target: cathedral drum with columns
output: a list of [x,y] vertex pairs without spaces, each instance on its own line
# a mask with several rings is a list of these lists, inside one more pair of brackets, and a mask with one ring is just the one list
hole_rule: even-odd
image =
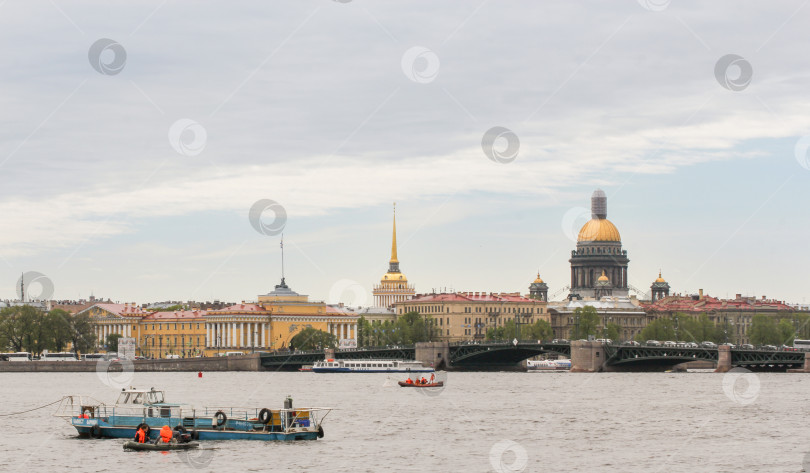
[[592,217],[579,231],[576,250],[572,251],[570,262],[571,266],[571,297],[588,298],[599,298],[605,296],[628,297],[628,279],[627,274],[628,262],[627,251],[622,249],[621,237],[615,225],[607,219],[607,198],[602,190],[597,189],[591,196],[591,211]]

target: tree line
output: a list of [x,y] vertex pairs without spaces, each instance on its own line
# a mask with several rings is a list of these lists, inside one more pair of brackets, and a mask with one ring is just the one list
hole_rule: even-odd
[[64,352],[69,345],[74,353],[83,353],[95,347],[96,339],[94,327],[90,317],[86,314],[75,316],[61,309],[56,309],[46,312],[32,306],[24,305],[10,307],[0,310],[0,346],[5,350],[15,352],[27,352],[38,354],[45,350],[56,352]]
[[[732,322],[725,320],[714,323],[705,312],[696,317],[677,312],[674,316],[657,319],[647,325],[635,339],[640,342],[648,340],[665,340],[694,342],[711,341],[715,343],[739,343],[735,326]],[[810,339],[810,315],[804,314],[792,314],[788,316],[778,317],[762,314],[755,314],[746,333],[751,344],[758,345],[792,345],[796,335],[803,339]]]

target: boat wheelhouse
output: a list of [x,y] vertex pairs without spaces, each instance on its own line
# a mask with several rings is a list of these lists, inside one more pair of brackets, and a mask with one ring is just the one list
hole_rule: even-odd
[[342,360],[329,359],[317,362],[312,366],[311,371],[318,373],[352,372],[363,373],[420,372],[434,372],[433,367],[424,367],[421,362],[409,360],[384,360],[380,359],[356,360]]
[[149,438],[158,439],[160,428],[168,424],[175,432],[190,434],[193,440],[310,440],[323,437],[323,421],[332,408],[293,408],[292,399],[288,397],[281,409],[232,407],[213,407],[195,408],[191,405],[166,403],[163,390],[130,388],[122,390],[115,404],[109,405],[88,397],[68,396],[63,399],[55,415],[67,419],[76,429],[81,437],[104,438],[133,438],[138,427],[145,424]]

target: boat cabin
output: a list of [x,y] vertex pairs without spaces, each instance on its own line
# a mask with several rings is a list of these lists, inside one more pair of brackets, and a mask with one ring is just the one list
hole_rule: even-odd
[[164,403],[164,391],[156,391],[153,387],[149,390],[141,389],[136,389],[132,387],[128,389],[124,388],[118,398],[116,402],[117,405],[143,405],[160,404]]

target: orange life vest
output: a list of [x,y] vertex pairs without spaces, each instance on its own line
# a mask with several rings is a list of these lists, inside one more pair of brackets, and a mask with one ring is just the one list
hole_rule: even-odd
[[172,431],[170,427],[166,425],[164,425],[161,429],[160,434],[161,440],[165,443],[169,443],[172,438]]
[[136,434],[137,436],[137,442],[140,443],[145,443],[145,438],[146,436],[144,430],[141,428],[139,428]]

